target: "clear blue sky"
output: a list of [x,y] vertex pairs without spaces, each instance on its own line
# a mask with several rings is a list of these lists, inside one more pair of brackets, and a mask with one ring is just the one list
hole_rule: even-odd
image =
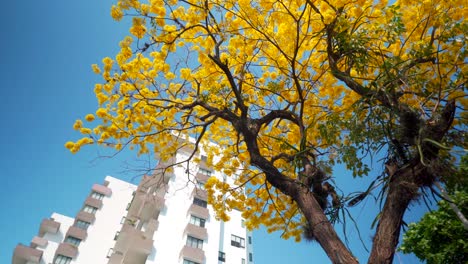
[[[3,185],[0,194],[1,217],[0,222],[0,264],[10,263],[13,250],[17,243],[28,244],[37,233],[41,221],[55,211],[72,217],[77,213],[93,183],[100,182],[108,174],[131,182],[133,174],[125,172],[126,163],[135,164],[132,153],[125,153],[113,159],[96,159],[103,151],[87,147],[73,156],[63,147],[66,140],[76,140],[79,136],[72,128],[74,121],[95,110],[97,106],[92,87],[99,79],[91,70],[91,64],[100,62],[103,57],[114,55],[118,48],[118,43],[127,33],[128,25],[124,22],[116,23],[109,16],[112,0],[86,0],[76,1],[50,0],[45,1],[5,1],[0,22],[3,28],[0,43],[1,105],[0,103],[1,123],[0,136],[3,140],[0,149],[0,173]],[[324,253],[317,244],[304,242],[296,243],[279,239],[279,233],[267,234],[262,229],[254,232],[254,259],[256,264],[309,263],[329,263]],[[356,220],[360,222],[363,239],[369,246],[372,233],[369,229],[369,224],[378,212],[370,200],[365,205],[355,209]],[[357,232],[349,225],[351,249],[364,264],[368,255],[357,238]],[[366,181],[350,181],[350,174],[338,169],[335,174],[350,188],[363,186]],[[414,257],[398,254],[395,263],[419,263]],[[424,211],[419,207],[410,211],[410,219],[418,219]]]

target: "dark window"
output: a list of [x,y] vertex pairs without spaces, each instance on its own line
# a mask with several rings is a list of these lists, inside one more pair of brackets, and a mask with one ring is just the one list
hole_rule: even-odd
[[79,245],[81,241],[82,240],[72,236],[69,236],[67,237],[66,238],[64,242],[67,243],[77,246],[79,246]]
[[251,253],[249,253],[249,262],[252,262],[253,260],[253,254]]
[[234,235],[231,235],[231,245],[237,247],[241,248],[245,248],[245,239]]
[[207,156],[203,155],[201,155],[201,161],[206,162],[207,160]]
[[54,261],[54,264],[69,264],[71,262],[72,258],[65,256],[61,255],[57,255]]
[[222,262],[225,262],[226,261],[225,254],[224,252],[219,251],[218,260]]
[[104,196],[103,194],[96,192],[92,192],[91,197],[99,200],[103,200]]
[[74,226],[82,229],[87,230],[88,226],[89,228],[90,223],[89,222],[81,221],[83,220],[78,220],[76,221]]
[[201,218],[191,215],[190,223],[201,227],[205,227],[205,219]]
[[202,249],[203,247],[203,240],[190,236],[187,236],[187,240],[186,245],[191,247],[196,248]]
[[85,205],[82,210],[82,211],[87,212],[93,214],[95,214],[98,209],[98,208],[88,205]]
[[250,235],[248,238],[248,243],[251,244],[252,244],[252,238]]
[[197,188],[201,190],[205,190],[205,182],[203,182],[197,181]]
[[198,198],[195,197],[193,201],[193,204],[206,208],[207,208],[207,202]]
[[120,231],[117,231],[114,237],[114,240],[117,240],[120,233]]
[[200,168],[199,169],[199,173],[203,174],[207,176],[211,176],[212,172],[212,171],[206,169]]

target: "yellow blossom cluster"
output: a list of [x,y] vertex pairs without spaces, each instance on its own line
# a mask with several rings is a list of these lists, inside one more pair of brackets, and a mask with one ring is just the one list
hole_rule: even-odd
[[[138,154],[156,153],[161,160],[168,160],[184,145],[173,138],[203,137],[199,143],[220,159],[208,161],[214,169],[235,180],[233,186],[210,177],[206,185],[210,204],[214,207],[219,219],[228,220],[227,210],[239,209],[251,229],[265,224],[269,231],[283,230],[283,237],[299,240],[304,219],[294,202],[266,181],[265,173],[250,167],[250,155],[241,135],[226,118],[226,112],[239,118],[244,105],[246,118],[260,118],[275,110],[287,110],[302,120],[302,129],[294,121],[277,119],[260,127],[257,139],[260,154],[268,160],[282,154],[293,159],[278,159],[273,163],[284,176],[297,181],[299,163],[293,158],[313,148],[320,150],[334,150],[357,143],[347,134],[358,104],[366,99],[337,79],[329,60],[335,55],[337,71],[342,72],[370,91],[380,92],[398,85],[399,100],[422,111],[434,111],[442,101],[455,98],[467,108],[466,91],[459,89],[467,81],[459,76],[467,76],[465,23],[467,12],[460,1],[396,1],[394,5],[384,0],[334,0],[322,1],[288,0],[280,1],[268,0],[242,1],[226,0],[162,1],[119,0],[110,10],[114,20],[122,20],[127,14],[131,15],[130,35],[120,41],[120,51],[113,57],[105,57],[100,65],[92,65],[92,70],[104,79],[93,88],[100,108],[85,117],[89,127],[78,119],[72,127],[82,133],[84,138],[64,144],[74,154],[84,145],[97,144],[119,150],[126,146],[136,150]],[[438,63],[424,63],[416,66],[411,63],[434,55]],[[341,152],[330,151],[328,157],[331,165]],[[365,109],[358,113],[361,120],[370,113]],[[328,34],[334,34],[333,42],[327,40]],[[213,147],[207,142],[215,142],[219,147]]]

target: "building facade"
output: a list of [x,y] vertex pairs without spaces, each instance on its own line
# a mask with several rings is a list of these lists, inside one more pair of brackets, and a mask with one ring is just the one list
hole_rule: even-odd
[[224,180],[230,180],[218,172],[211,170],[203,161],[205,157],[201,156],[201,164],[182,163],[172,167],[171,173],[163,169],[170,165],[186,159],[188,154],[178,153],[171,162],[159,165],[157,172],[152,176],[144,176],[138,186],[109,176],[105,177],[104,184],[94,184],[81,209],[74,218],[55,213],[50,218],[42,220],[38,234],[32,240],[29,246],[18,244],[14,251],[12,263],[17,264],[141,264],[217,264],[253,264],[252,235],[245,227],[240,211],[229,212],[230,221],[226,222],[215,220],[213,209],[207,204],[207,195],[203,185],[209,177],[217,177]]

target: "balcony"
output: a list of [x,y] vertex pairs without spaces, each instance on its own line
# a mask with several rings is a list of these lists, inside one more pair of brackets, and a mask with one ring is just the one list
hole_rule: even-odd
[[143,255],[148,255],[151,253],[153,244],[152,235],[148,237],[149,233],[145,232],[138,230],[133,226],[129,224],[124,224],[121,230],[118,238],[113,250],[117,252],[121,252],[124,256],[129,252],[137,253]]
[[157,194],[150,194],[139,192],[137,192],[131,205],[128,211],[128,215],[134,217],[139,218],[143,221],[146,221],[152,218],[157,218],[160,211],[164,208],[165,200],[164,198]]
[[209,176],[205,174],[199,172],[195,175],[195,179],[196,178],[198,182],[202,182],[204,183],[212,176]]
[[39,231],[39,236],[42,237],[43,237],[45,233],[57,233],[60,227],[60,223],[52,219],[43,219],[43,220],[41,223]]
[[58,247],[56,251],[56,255],[61,255],[66,256],[71,258],[75,258],[78,254],[78,247],[74,245],[67,243],[61,243]]
[[93,223],[95,220],[95,215],[87,212],[81,211],[77,214],[76,218],[77,220],[81,220],[86,222]]
[[202,249],[190,247],[185,245],[181,251],[180,256],[182,258],[199,263],[204,263],[205,259],[205,255],[203,250]]
[[87,236],[87,231],[83,229],[79,228],[75,226],[70,226],[65,236],[66,237],[70,236],[83,240],[85,240]]
[[[144,175],[137,189],[137,192],[146,193],[153,193],[160,189],[164,189],[165,190],[170,179],[172,175],[172,173],[166,172],[159,170],[159,174],[157,171],[153,176]],[[164,172],[164,177],[163,175]]]
[[94,184],[92,187],[92,191],[94,191],[98,193],[100,193],[106,196],[110,196],[112,194],[112,190],[109,188],[105,186],[98,184]]
[[148,223],[143,224],[142,230],[144,231],[146,239],[147,238],[152,238],[155,232],[158,228],[159,227],[159,223],[158,220],[154,219],[150,219]]
[[192,192],[192,197],[196,197],[202,200],[207,201],[207,196],[208,198],[207,191],[199,188],[194,188]]
[[191,204],[187,213],[190,214],[191,214],[200,218],[207,219],[209,218],[209,210],[206,208],[193,204]]
[[85,201],[85,204],[96,208],[101,209],[103,204],[103,202],[102,201],[92,197],[87,197]]
[[43,248],[47,246],[48,242],[48,240],[41,237],[36,236],[32,239],[31,243],[31,247],[35,248],[37,247],[41,247]]
[[22,245],[23,244],[18,244],[15,249],[13,254],[12,263],[13,264],[39,264],[41,261],[43,251],[29,247]]
[[200,239],[205,240],[208,238],[207,229],[190,223],[185,227],[184,234],[186,234]]
[[115,251],[111,256],[109,259],[109,260],[108,264],[122,264],[123,262],[124,256],[121,252]]

